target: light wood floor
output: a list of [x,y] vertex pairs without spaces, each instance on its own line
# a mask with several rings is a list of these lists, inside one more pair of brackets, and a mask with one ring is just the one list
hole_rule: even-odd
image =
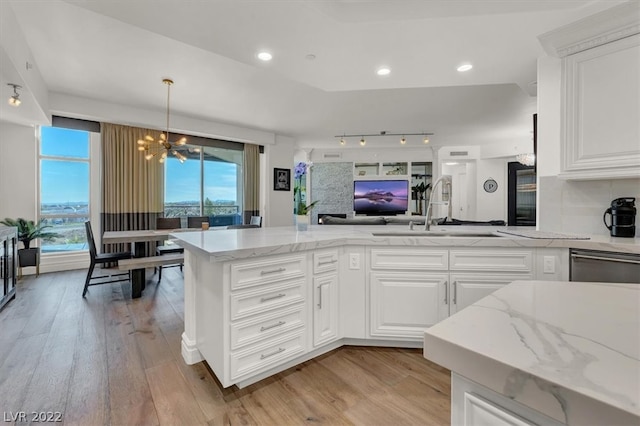
[[178,268],[164,269],[162,284],[149,283],[141,299],[131,300],[127,284],[112,284],[90,287],[86,300],[81,297],[85,271],[72,271],[24,277],[18,284],[18,296],[0,312],[0,410],[5,418],[24,410],[29,421],[32,412],[60,412],[64,425],[127,425],[131,424],[194,425],[206,424],[257,425],[344,424],[371,425],[448,425],[450,417],[450,380],[448,371],[425,360],[417,349],[343,347],[243,389],[223,389],[204,363],[187,366],[180,356],[180,343],[183,326],[183,302],[182,279]]

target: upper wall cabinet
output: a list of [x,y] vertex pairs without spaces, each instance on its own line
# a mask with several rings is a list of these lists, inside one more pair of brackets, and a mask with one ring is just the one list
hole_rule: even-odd
[[629,2],[541,36],[541,42],[549,54],[562,58],[562,103],[561,110],[562,172],[559,177],[570,179],[640,178],[640,3]]

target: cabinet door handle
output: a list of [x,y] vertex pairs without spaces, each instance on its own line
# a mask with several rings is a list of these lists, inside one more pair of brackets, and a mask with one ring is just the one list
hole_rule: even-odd
[[453,281],[453,303],[454,305],[457,304],[457,281]]
[[286,296],[286,294],[282,293],[281,293],[274,296],[266,297],[261,298],[261,303],[263,303],[272,300],[281,298]]
[[262,354],[260,357],[261,360],[274,356],[286,350],[285,348],[279,348],[275,351],[267,354]]
[[445,304],[448,304],[448,281],[444,281],[445,294],[444,301]]
[[324,284],[318,286],[319,294],[319,301],[317,305],[319,309],[322,309],[322,288]]
[[265,270],[261,271],[260,275],[266,275],[276,273],[283,272],[287,269],[283,267],[280,268],[271,270]]
[[283,321],[279,321],[278,323],[267,326],[264,326],[260,328],[260,331],[263,332],[274,328],[279,327],[287,323]]
[[337,259],[332,259],[332,260],[320,262],[318,262],[318,266],[326,265],[328,264],[332,264],[337,262]]

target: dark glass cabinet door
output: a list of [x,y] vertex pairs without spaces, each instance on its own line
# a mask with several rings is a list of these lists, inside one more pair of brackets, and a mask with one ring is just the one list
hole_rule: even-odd
[[11,233],[0,229],[0,309],[15,297],[16,290],[17,270],[17,240],[15,232]]
[[508,226],[536,226],[536,172],[534,166],[526,166],[516,162],[510,162],[508,166]]

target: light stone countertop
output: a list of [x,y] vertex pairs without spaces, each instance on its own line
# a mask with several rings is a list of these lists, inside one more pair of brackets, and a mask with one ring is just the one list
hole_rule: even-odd
[[569,420],[584,408],[603,412],[601,403],[630,414],[631,424],[640,424],[640,376],[640,285],[630,284],[530,281],[515,281],[425,331],[425,357],[457,373],[561,421],[576,424],[603,424],[593,417],[586,419],[587,423]]
[[[308,231],[297,231],[294,226],[239,229],[211,229],[207,231],[192,231],[172,233],[171,237],[176,238],[178,244],[206,255],[215,261],[222,261],[276,254],[281,254],[327,247],[337,247],[345,245],[398,246],[467,247],[529,247],[576,248],[640,254],[640,238],[614,238],[606,236],[593,236],[588,240],[552,239],[532,239],[504,234],[500,237],[472,237],[374,236],[372,233],[409,230],[407,226],[395,225],[374,226],[370,225],[310,225]],[[455,230],[486,232],[490,230],[531,229],[530,228],[471,226],[456,226]],[[440,227],[434,226],[431,230],[446,229],[453,229],[453,227]]]

